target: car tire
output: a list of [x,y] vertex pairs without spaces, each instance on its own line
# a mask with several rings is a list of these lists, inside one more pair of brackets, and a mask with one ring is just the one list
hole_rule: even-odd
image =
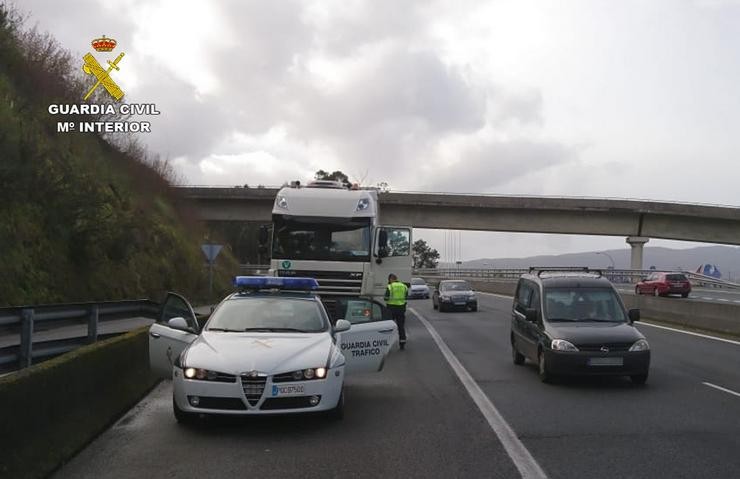
[[336,421],[340,421],[344,419],[344,393],[342,392],[340,396],[336,407],[328,411],[327,416],[332,420]]
[[523,354],[519,353],[512,339],[512,355],[513,363],[516,365],[523,365],[525,362],[525,357]]
[[552,382],[552,374],[548,370],[544,353],[543,351],[540,351],[538,355],[538,371],[540,379],[544,383],[548,383]]
[[173,396],[172,405],[173,403],[173,412],[176,419],[178,423],[186,425],[191,424],[194,422],[198,415],[193,413],[187,412],[180,409]]
[[631,380],[634,384],[639,385],[644,385],[646,382],[648,378],[648,373],[643,373],[645,374],[631,375],[630,378]]
[[681,294],[682,298],[688,298],[689,294],[690,293],[683,293]]
[[472,312],[477,312],[478,310],[478,309],[477,305],[475,305],[470,308],[471,313]]
[[447,311],[444,306],[443,306],[441,302],[438,306],[439,313],[440,312],[445,312]]

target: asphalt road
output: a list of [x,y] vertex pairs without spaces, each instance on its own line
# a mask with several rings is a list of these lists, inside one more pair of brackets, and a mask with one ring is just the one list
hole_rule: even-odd
[[[172,417],[170,384],[166,381],[56,474],[57,478],[144,477],[360,477],[519,477],[515,464],[421,322],[409,312],[408,326],[410,341],[406,351],[391,354],[382,373],[348,380],[346,418],[340,423],[328,422],[321,417],[294,417],[204,421],[195,427],[180,427]],[[481,293],[478,313],[437,313],[427,299],[410,303],[414,311],[426,318],[547,475],[552,478],[589,477],[700,477],[715,478],[740,477],[740,397],[731,393],[740,391],[740,344],[718,341],[644,325],[640,327],[652,345],[653,362],[648,385],[640,387],[623,378],[596,378],[565,380],[553,385],[540,383],[534,365],[513,366],[508,343],[511,299]],[[730,391],[719,390],[703,383],[710,383]]]

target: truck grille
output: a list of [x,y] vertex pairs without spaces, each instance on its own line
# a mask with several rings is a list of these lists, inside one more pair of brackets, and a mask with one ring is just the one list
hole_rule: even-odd
[[242,389],[248,402],[251,406],[255,406],[261,398],[265,387],[266,380],[266,376],[254,376],[242,375],[241,378]]
[[318,293],[328,293],[334,295],[347,295],[356,296],[360,294],[363,280],[363,272],[333,271],[293,270],[281,270],[277,272],[279,277],[308,277],[316,279],[319,284]]

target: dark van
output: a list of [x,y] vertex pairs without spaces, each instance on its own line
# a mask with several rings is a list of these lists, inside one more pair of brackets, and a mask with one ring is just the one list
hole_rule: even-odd
[[511,330],[511,341],[514,364],[522,365],[527,357],[537,364],[541,381],[547,382],[559,375],[628,375],[635,384],[644,384],[647,380],[650,361],[650,347],[644,336],[632,324],[639,319],[639,310],[633,309],[627,312],[619,295],[610,282],[597,271],[586,269],[557,269],[531,268],[528,274],[522,275],[519,280],[513,304]]

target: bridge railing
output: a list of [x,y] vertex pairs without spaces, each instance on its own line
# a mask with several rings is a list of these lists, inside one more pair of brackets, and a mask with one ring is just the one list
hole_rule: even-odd
[[[42,359],[61,354],[98,340],[99,334],[98,326],[101,321],[139,317],[156,319],[160,308],[159,303],[146,299],[60,304],[0,308],[0,370],[21,369],[29,366],[37,359]],[[73,331],[56,339],[38,340],[39,328],[45,333],[66,326],[78,326]],[[79,330],[79,325],[86,325],[86,336],[81,332],[73,332]]]
[[[478,269],[456,268],[432,268],[414,270],[415,275],[431,278],[452,278],[482,280],[516,280],[523,274],[527,273],[530,269]],[[624,284],[636,283],[651,273],[657,272],[654,270],[607,269],[601,269],[603,275],[613,283]],[[740,284],[691,272],[681,271],[695,287],[709,287],[733,289],[740,289]]]

